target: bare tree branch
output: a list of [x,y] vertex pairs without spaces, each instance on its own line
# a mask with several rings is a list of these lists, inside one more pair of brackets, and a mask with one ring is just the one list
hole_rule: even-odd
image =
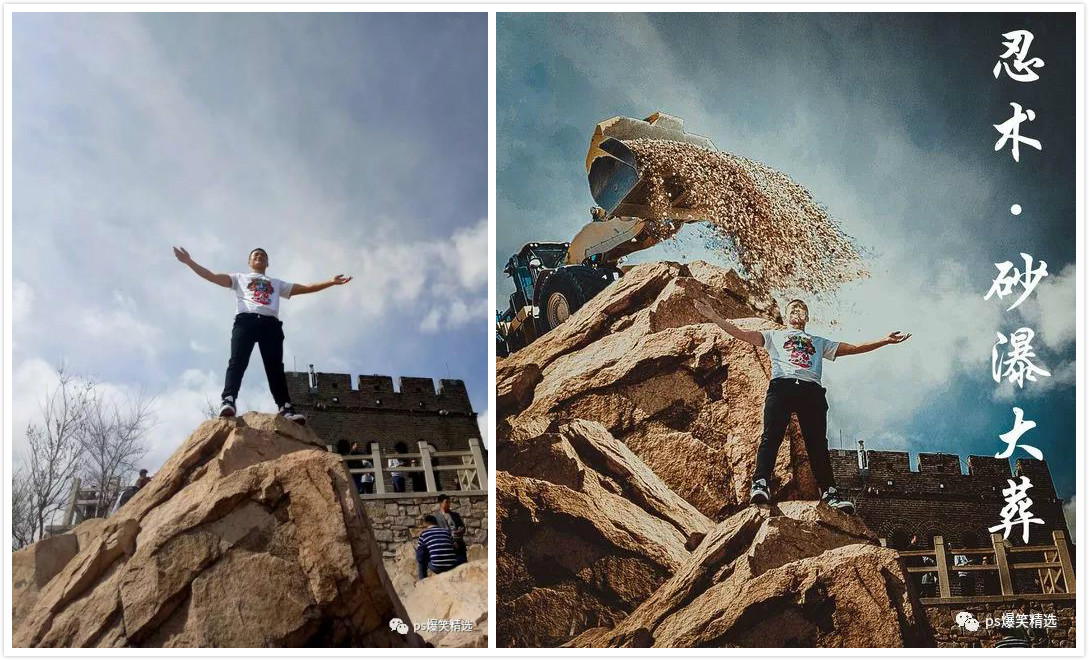
[[154,397],[150,398],[141,393],[131,398],[123,405],[105,400],[101,393],[96,392],[88,413],[77,434],[83,456],[81,473],[85,487],[95,492],[97,515],[106,515],[124,484],[137,469],[139,460],[148,452],[144,441],[146,434],[154,424]]
[[37,527],[36,520],[34,516],[32,495],[29,478],[25,467],[21,466],[14,470],[11,496],[12,508],[12,550],[18,550],[33,542]]
[[57,367],[58,386],[47,394],[40,404],[41,422],[29,424],[26,432],[29,454],[24,466],[30,513],[35,529],[35,535],[38,540],[44,536],[46,524],[63,505],[79,467],[80,457],[78,433],[85,421],[94,396],[94,383],[90,380],[78,378],[68,372],[64,363]]
[[217,419],[219,416],[219,409],[215,403],[209,398],[205,397],[205,404],[201,410],[205,420]]

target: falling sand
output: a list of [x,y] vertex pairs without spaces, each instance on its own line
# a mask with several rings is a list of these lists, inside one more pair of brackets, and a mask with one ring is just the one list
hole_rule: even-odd
[[867,276],[858,248],[807,190],[783,174],[747,158],[673,141],[638,139],[625,142],[638,157],[642,177],[648,182],[648,203],[655,218],[670,218],[670,191],[685,190],[683,205],[694,209],[723,240],[723,245],[732,245],[737,259],[752,284],[765,291],[800,290],[815,294],[828,294],[841,284]]

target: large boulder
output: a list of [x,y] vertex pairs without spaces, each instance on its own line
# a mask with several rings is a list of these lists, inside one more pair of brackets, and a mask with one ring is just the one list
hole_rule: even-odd
[[46,538],[12,554],[12,617],[13,627],[19,624],[36,601],[40,591],[80,551],[76,534],[68,533]]
[[918,646],[921,614],[911,600],[895,550],[880,547],[872,533],[857,518],[834,510],[821,503],[793,501],[770,507],[751,507],[721,522],[703,541],[687,563],[625,620],[611,629],[602,627],[586,632],[568,644],[572,646],[648,647],[891,647]]
[[[418,567],[415,556],[416,540],[400,544],[392,557],[387,557],[384,562],[389,579],[399,597],[404,601],[419,582]],[[487,562],[488,558],[487,547],[480,544],[472,544],[467,547],[466,557],[469,562],[480,561]],[[410,610],[409,613],[415,621],[419,620],[421,614],[427,614],[423,619],[431,618],[431,614],[426,612],[415,613]]]
[[[700,262],[689,265],[661,262],[634,266],[619,282],[606,288],[564,323],[529,346],[497,362],[497,408],[499,412],[499,444],[540,420],[585,420],[598,422],[636,455],[672,490],[709,518],[727,515],[746,505],[761,430],[763,401],[770,377],[770,364],[765,351],[733,338],[698,312],[693,304],[701,300],[745,329],[763,330],[779,327],[780,316],[772,301],[752,292],[735,273]],[[772,483],[780,498],[816,498],[817,489],[797,424],[792,421],[776,464]],[[500,454],[498,469],[508,469]]]
[[817,503],[818,493],[800,431],[792,421],[775,463],[772,485],[777,507],[749,507],[748,492],[761,434],[763,403],[771,372],[766,352],[730,336],[695,309],[700,300],[745,329],[777,328],[782,320],[773,301],[753,291],[735,273],[703,263],[685,265],[665,262],[636,266],[539,341],[497,363],[498,444],[496,509],[498,642],[499,646],[899,646],[912,644],[910,625],[916,618],[895,553],[882,547],[859,520]]
[[394,618],[411,621],[385,573],[380,552],[342,462],[309,430],[276,416],[250,413],[239,419],[208,421],[201,425],[156,474],[155,478],[112,517],[70,535],[78,537],[78,552],[44,585],[13,632],[13,647],[283,647],[306,646],[417,646],[423,643],[417,635],[392,632],[388,623]]
[[441,574],[429,574],[424,580],[418,580],[403,602],[410,615],[420,627],[420,634],[426,642],[436,647],[453,648],[486,648],[488,644],[489,621],[488,612],[488,564],[486,559],[476,559]]
[[712,521],[671,490],[633,452],[598,423],[580,420],[550,426],[534,423],[519,428],[500,449],[506,471],[497,473],[497,602],[500,640],[507,646],[554,646],[582,629],[619,622],[688,559],[690,540],[703,537],[713,526]]

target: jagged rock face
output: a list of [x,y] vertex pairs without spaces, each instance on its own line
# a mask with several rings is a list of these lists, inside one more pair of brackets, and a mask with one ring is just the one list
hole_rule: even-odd
[[437,647],[464,648],[486,648],[489,632],[488,603],[488,556],[486,547],[477,543],[467,548],[467,568],[460,567],[438,575],[430,574],[422,581],[418,579],[418,569],[415,557],[415,541],[402,544],[393,558],[386,561],[386,568],[392,583],[413,622],[425,624],[431,619],[473,621],[473,630],[453,630],[437,631],[421,630],[420,635],[427,642]]
[[79,545],[75,534],[64,534],[46,538],[12,554],[12,578],[13,582],[12,599],[13,612],[12,625],[17,627],[37,599],[39,592],[78,553]]
[[674,647],[897,647],[918,645],[915,613],[895,551],[877,546],[875,537],[859,520],[815,502],[793,501],[770,507],[751,507],[718,524],[684,565],[644,603],[615,628],[590,630],[570,642],[569,646]]
[[821,504],[800,433],[792,422],[774,467],[773,492],[779,507],[748,507],[748,492],[762,428],[763,402],[771,370],[765,351],[730,337],[693,307],[701,299],[745,329],[774,328],[781,320],[773,302],[755,295],[734,273],[705,264],[654,263],[635,267],[553,331],[525,349],[497,362],[497,597],[499,646],[847,646],[898,646],[907,641],[901,632],[913,616],[894,551],[883,550],[861,522]]
[[421,630],[420,634],[426,642],[440,648],[486,648],[488,644],[488,565],[486,559],[470,561],[442,574],[430,574],[423,580],[419,580],[404,599],[404,604],[415,622],[425,625],[430,618],[445,621],[472,622],[472,631],[447,629],[441,629],[437,631]]
[[516,474],[497,472],[497,601],[500,643],[505,646],[555,646],[588,627],[615,624],[644,600],[688,558],[687,539],[711,529],[711,521],[670,490],[635,455],[598,424],[578,420],[536,437],[517,437],[504,447],[504,461]]
[[72,530],[79,550],[42,589],[12,635],[15,647],[183,647],[414,646],[422,643],[416,634],[401,635],[389,629],[390,618],[410,619],[386,576],[378,549],[342,462],[309,430],[275,416],[250,413],[240,419],[206,421],[163,466],[152,481],[111,518]]
[[[608,287],[563,324],[523,350],[497,362],[497,403],[500,441],[540,421],[583,419],[598,422],[640,458],[666,485],[708,517],[733,512],[746,504],[761,429],[763,402],[771,372],[766,352],[729,336],[695,310],[694,302],[701,299],[745,329],[777,328],[778,313],[773,302],[753,294],[734,273],[699,262],[688,266],[662,262],[637,266],[613,286]],[[792,422],[775,468],[776,490],[781,498],[816,497],[816,490],[798,427]],[[500,456],[499,470],[508,469]]]

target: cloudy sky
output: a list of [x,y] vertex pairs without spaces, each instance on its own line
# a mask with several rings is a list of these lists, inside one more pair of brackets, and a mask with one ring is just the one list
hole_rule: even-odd
[[[909,342],[827,365],[824,375],[831,403],[829,445],[853,448],[860,437],[869,448],[992,455],[1006,447],[996,436],[1013,428],[1013,404],[1039,425],[1021,440],[1043,450],[1062,498],[1072,498],[1075,486],[1075,23],[1073,15],[836,15],[558,14],[497,16],[497,307],[504,307],[512,285],[499,271],[511,253],[530,240],[568,241],[589,218],[590,197],[583,163],[594,124],[617,114],[640,118],[659,110],[685,118],[687,130],[712,138],[718,148],[762,161],[804,184],[872,255],[873,278],[842,289],[834,301],[811,305],[811,332],[856,343],[899,330],[914,333]],[[990,354],[997,335],[1026,325],[1036,331],[1037,363],[1053,375],[1017,389],[990,380]],[[1011,261],[1023,268],[1020,251],[1047,262],[1049,274],[1019,308],[1006,312],[1013,298],[982,300],[998,273],[995,262]],[[1035,84],[993,78],[992,70],[1003,50],[1002,33],[1025,28],[1034,34],[1030,55],[1045,60]],[[1022,134],[1042,141],[1042,152],[1022,146],[1019,164],[993,146],[1000,135],[993,127],[1012,116],[1011,100],[1035,111],[1037,120],[1022,125]],[[707,259],[730,266],[729,255],[709,254],[691,226],[673,242],[633,256],[631,261]],[[1018,217],[1009,212],[1015,202],[1025,209]]]
[[[286,367],[324,371],[464,379],[476,410],[486,410],[490,326],[487,299],[487,22],[485,14],[16,14],[13,19],[13,241],[12,286],[14,452],[22,451],[24,425],[37,414],[36,402],[50,385],[52,366],[65,359],[74,373],[97,375],[118,396],[142,390],[158,397],[158,420],[146,464],[154,471],[200,422],[206,398],[219,402],[235,305],[233,291],[205,282],[174,258],[171,245],[185,246],[197,262],[217,272],[248,271],[247,253],[259,245],[270,253],[270,276],[310,284],[343,272],[356,278],[348,285],[282,302]],[[256,348],[239,397],[241,409],[275,410]]]

